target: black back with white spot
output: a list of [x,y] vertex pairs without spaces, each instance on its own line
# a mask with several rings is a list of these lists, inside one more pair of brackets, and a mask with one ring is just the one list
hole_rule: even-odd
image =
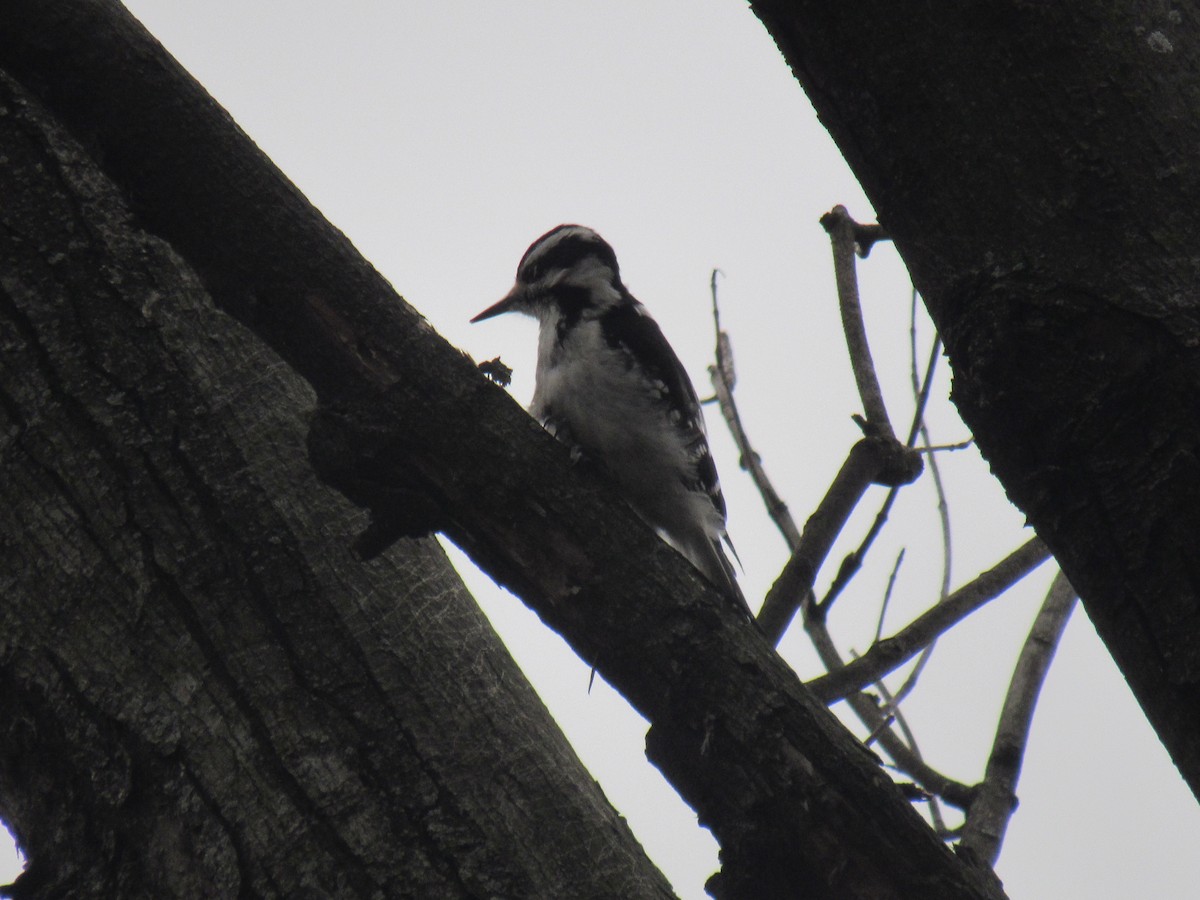
[[723,519],[726,515],[726,505],[721,491],[714,461],[708,447],[698,396],[684,368],[658,325],[645,311],[644,307],[621,287],[628,301],[606,311],[599,320],[606,342],[614,349],[621,351],[627,356],[629,368],[638,367],[650,378],[664,407],[664,412],[670,422],[686,434],[688,450],[694,465],[695,479],[686,486],[706,492]]

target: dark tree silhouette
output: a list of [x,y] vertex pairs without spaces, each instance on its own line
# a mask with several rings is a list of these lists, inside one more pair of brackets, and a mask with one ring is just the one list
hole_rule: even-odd
[[[18,888],[28,897],[256,894],[266,896],[655,896],[670,893],[583,773],[424,535],[441,530],[527,601],[650,720],[649,755],[721,841],[723,869],[712,890],[727,897],[1002,897],[994,876],[947,851],[872,758],[797,681],[756,632],[464,358],[439,340],[113,0],[11,1],[0,14],[3,256],[0,260],[5,588],[0,649],[0,813],[16,827],[33,864]],[[1195,477],[1190,234],[1192,86],[1182,37],[1197,25],[1165,10],[1151,28],[1126,11],[967,7],[928,12],[755,4],[859,175],[914,273],[956,366],[956,398],[1005,484],[1063,563],[1182,770],[1197,785],[1190,497]],[[317,481],[313,470],[372,514],[362,547],[391,550],[364,564],[347,551],[367,521]],[[317,402],[304,459],[300,417]]]
[[[175,398],[155,380],[171,370],[132,342],[142,337],[190,360],[190,342],[168,343],[141,322],[179,293],[174,283],[154,283],[149,251],[117,262],[92,245],[105,234],[75,183],[102,192],[91,158],[124,195],[136,223],[186,263],[215,302],[266,341],[317,393],[310,452],[324,476],[373,510],[372,545],[441,529],[523,597],[652,722],[649,754],[723,844],[723,870],[713,888],[729,896],[846,896],[999,897],[993,876],[962,864],[923,823],[874,759],[806,692],[758,633],[593,478],[573,470],[567,453],[407,307],[115,2],[9,3],[0,22],[0,67],[37,96],[36,104],[8,85],[14,179],[9,210],[30,216],[6,230],[13,274],[39,264],[47,285],[27,277],[8,282],[17,336],[34,360],[50,345],[37,326],[63,335],[62,355],[95,364],[79,384],[47,376],[84,433],[54,432],[61,446],[102,447],[95,466],[46,474],[79,520],[115,516],[130,547],[102,547],[98,555],[121,574],[106,597],[136,627],[169,607],[182,638],[157,657],[106,620],[84,631],[107,635],[103,646],[125,647],[184,709],[155,710],[123,674],[89,675],[109,657],[58,639],[78,596],[13,563],[28,605],[46,605],[42,619],[11,603],[14,656],[42,668],[4,670],[22,704],[8,721],[35,723],[6,764],[4,812],[31,854],[24,893],[96,895],[171,894],[207,882],[224,891],[293,896],[304,888],[335,895],[627,896],[662,890],[619,831],[601,844],[562,832],[575,853],[527,854],[512,844],[540,842],[532,830],[555,827],[538,802],[543,789],[509,780],[529,768],[485,755],[508,737],[490,727],[458,721],[444,739],[485,759],[450,759],[435,773],[410,760],[410,712],[387,707],[396,688],[369,668],[383,642],[388,663],[405,672],[423,658],[374,633],[398,599],[361,624],[318,594],[317,581],[271,564],[278,554],[307,568],[306,550],[275,543],[276,523],[227,492],[244,485],[252,467],[223,445],[209,446],[207,406],[229,404],[208,392],[215,371],[238,370],[230,360],[201,365],[197,397]],[[288,802],[264,820],[251,791],[222,790],[197,774],[199,743],[243,750],[215,768],[271,781]],[[140,277],[149,281],[119,324],[84,328],[73,304],[100,303]],[[51,189],[76,216],[61,244],[30,239]],[[214,679],[245,724],[209,715],[177,722]],[[257,525],[245,544],[218,557],[193,537],[235,532],[245,518]],[[461,716],[456,704],[418,686],[411,697],[432,722]],[[398,628],[423,637],[420,620],[444,615],[439,605],[410,600]],[[115,467],[115,486],[90,506],[79,483],[104,483],[100,462]],[[611,856],[619,874],[649,887],[623,888],[590,866],[594,856]],[[157,500],[176,505],[194,495],[197,511],[178,523],[156,514]],[[453,683],[464,653],[486,674],[473,650],[457,648],[434,682]],[[62,576],[94,584],[98,568],[61,557]],[[271,496],[268,506],[289,509],[321,535],[325,517]],[[102,427],[127,405],[142,430],[114,433]],[[65,150],[38,103],[83,143]],[[201,348],[230,343],[200,325],[187,333]],[[75,839],[50,813],[50,797],[64,798]],[[408,887],[408,868],[442,879],[440,887]],[[42,552],[32,535],[11,545],[19,561]],[[609,831],[603,810],[580,817],[579,829]],[[69,677],[61,690],[46,690],[46,668]],[[485,794],[473,804],[456,794],[479,782]],[[10,505],[22,511],[41,504],[17,491]],[[200,660],[188,662],[184,637],[199,644]],[[143,365],[144,385],[117,364]],[[558,888],[567,869],[579,878],[568,892]],[[15,405],[16,423],[41,420]],[[88,856],[74,847],[85,835],[96,850]],[[537,824],[508,816],[514,803]],[[254,464],[269,471],[273,445]],[[360,685],[374,703],[357,706]],[[159,471],[160,456],[180,471]]]

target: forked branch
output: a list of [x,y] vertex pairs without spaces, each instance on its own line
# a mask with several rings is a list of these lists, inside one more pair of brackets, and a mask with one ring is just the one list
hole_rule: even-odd
[[[833,247],[840,306],[848,349],[866,416],[858,419],[865,436],[854,445],[815,512],[800,531],[769,479],[746,432],[733,397],[735,376],[729,338],[721,328],[714,270],[711,284],[717,355],[709,373],[722,414],[739,449],[743,468],[749,471],[772,518],[793,553],[764,601],[758,620],[767,639],[776,645],[798,610],[803,610],[804,626],[828,673],[807,685],[825,704],[845,700],[895,768],[913,779],[930,797],[939,833],[947,833],[936,807],[936,797],[962,809],[980,809],[978,821],[996,821],[985,812],[1007,809],[1002,802],[980,807],[979,793],[986,788],[1003,799],[1007,782],[1002,775],[975,788],[947,777],[924,762],[909,731],[903,737],[892,729],[900,720],[896,706],[915,681],[914,675],[894,698],[883,683],[884,676],[932,645],[939,635],[1006,590],[1051,555],[1036,536],[991,570],[949,595],[947,589],[949,574],[949,529],[942,486],[937,484],[943,536],[943,583],[937,605],[892,637],[877,641],[862,657],[846,664],[825,623],[828,608],[853,576],[885,522],[899,487],[915,479],[921,470],[916,442],[919,436],[927,453],[933,450],[923,421],[941,343],[934,340],[922,380],[916,370],[915,308],[912,325],[914,413],[905,444],[899,442],[888,417],[866,339],[855,273],[855,250],[862,256],[885,234],[876,226],[859,225],[839,206],[822,218]],[[813,592],[816,577],[844,526],[872,482],[892,487],[867,536],[842,564],[825,598],[819,603]],[[992,846],[975,837],[981,856],[998,851],[999,837]],[[877,694],[866,693],[873,685]]]

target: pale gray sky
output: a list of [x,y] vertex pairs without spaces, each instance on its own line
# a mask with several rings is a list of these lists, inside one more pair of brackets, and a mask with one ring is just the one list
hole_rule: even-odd
[[[763,28],[739,0],[627,2],[269,2],[265,0],[133,0],[127,4],[327,216],[445,337],[480,360],[500,354],[517,371],[512,393],[524,404],[532,391],[535,324],[513,316],[470,327],[466,320],[505,293],[528,242],[559,222],[594,226],[616,249],[627,285],[653,312],[704,395],[712,342],[707,279],[712,268],[722,268],[723,323],[734,340],[743,417],[776,484],[800,522],[812,512],[857,434],[849,416],[859,410],[838,324],[827,241],[816,220],[838,202],[864,221],[873,213]],[[1200,813],[1081,612],[1075,614],[1043,695],[999,872],[1013,900],[1194,896]],[[643,724],[606,685],[587,693],[588,668],[516,600],[463,563],[464,576],[579,752],[684,899],[703,898],[703,882],[716,867],[715,844],[642,755]],[[1026,586],[942,641],[906,711],[930,763],[964,782],[980,778],[1010,670],[1050,577],[1040,570]],[[926,481],[904,493],[867,567],[833,613],[832,626],[843,648],[865,649],[892,562],[901,546],[908,550],[889,617],[890,631],[932,601],[940,573],[933,493]],[[943,459],[954,521],[956,587],[1029,536],[973,449]],[[907,428],[909,286],[894,250],[881,246],[860,271],[872,339],[893,416]],[[755,607],[787,558],[715,414],[708,422],[730,509],[730,530],[745,566],[744,589]],[[947,403],[948,377],[943,370],[931,418],[936,441],[957,441],[968,434]],[[806,679],[820,672],[803,635],[793,635],[780,651]],[[857,543],[882,493],[875,490],[836,557]]]

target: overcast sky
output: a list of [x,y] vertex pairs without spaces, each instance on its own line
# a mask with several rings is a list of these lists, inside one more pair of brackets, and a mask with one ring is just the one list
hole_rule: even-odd
[[[874,215],[762,26],[739,0],[607,2],[268,2],[264,0],[134,0],[129,7],[326,215],[446,338],[479,360],[499,355],[516,370],[512,393],[524,405],[531,394],[536,325],[508,316],[471,327],[468,319],[508,291],[520,255],[534,238],[562,221],[592,225],[615,247],[626,283],[656,316],[704,396],[713,343],[708,288],[710,270],[720,267],[723,323],[734,341],[739,398],[747,427],[773,479],[800,523],[812,512],[858,433],[849,416],[860,410],[843,347],[821,214],[840,202],[862,221]],[[1013,900],[1144,897],[1193,898],[1200,813],[1081,611],[1071,623],[1040,703],[1013,818],[998,869]],[[717,864],[715,844],[642,755],[644,725],[606,685],[587,692],[588,668],[516,600],[457,558],[465,578],[583,758],[683,898],[699,898]],[[930,764],[969,783],[981,777],[1012,664],[1053,573],[1048,565],[942,642],[905,710]],[[864,570],[835,609],[830,623],[844,652],[866,648],[889,572],[901,547],[907,550],[884,630],[891,632],[935,598],[941,565],[934,494],[927,478],[905,492]],[[953,520],[955,587],[993,564],[1030,536],[976,451],[942,456]],[[870,331],[890,410],[903,431],[909,418],[909,286],[899,258],[885,245],[860,270]],[[709,427],[730,510],[730,531],[746,569],[742,585],[756,608],[787,557],[714,412]],[[936,443],[969,436],[947,401],[949,376],[943,365],[930,414]],[[787,636],[780,650],[805,679],[821,673],[802,633]],[[874,489],[834,558],[858,543],[883,493]],[[932,332],[923,318],[918,334],[923,358]],[[0,880],[12,870],[0,850]]]

